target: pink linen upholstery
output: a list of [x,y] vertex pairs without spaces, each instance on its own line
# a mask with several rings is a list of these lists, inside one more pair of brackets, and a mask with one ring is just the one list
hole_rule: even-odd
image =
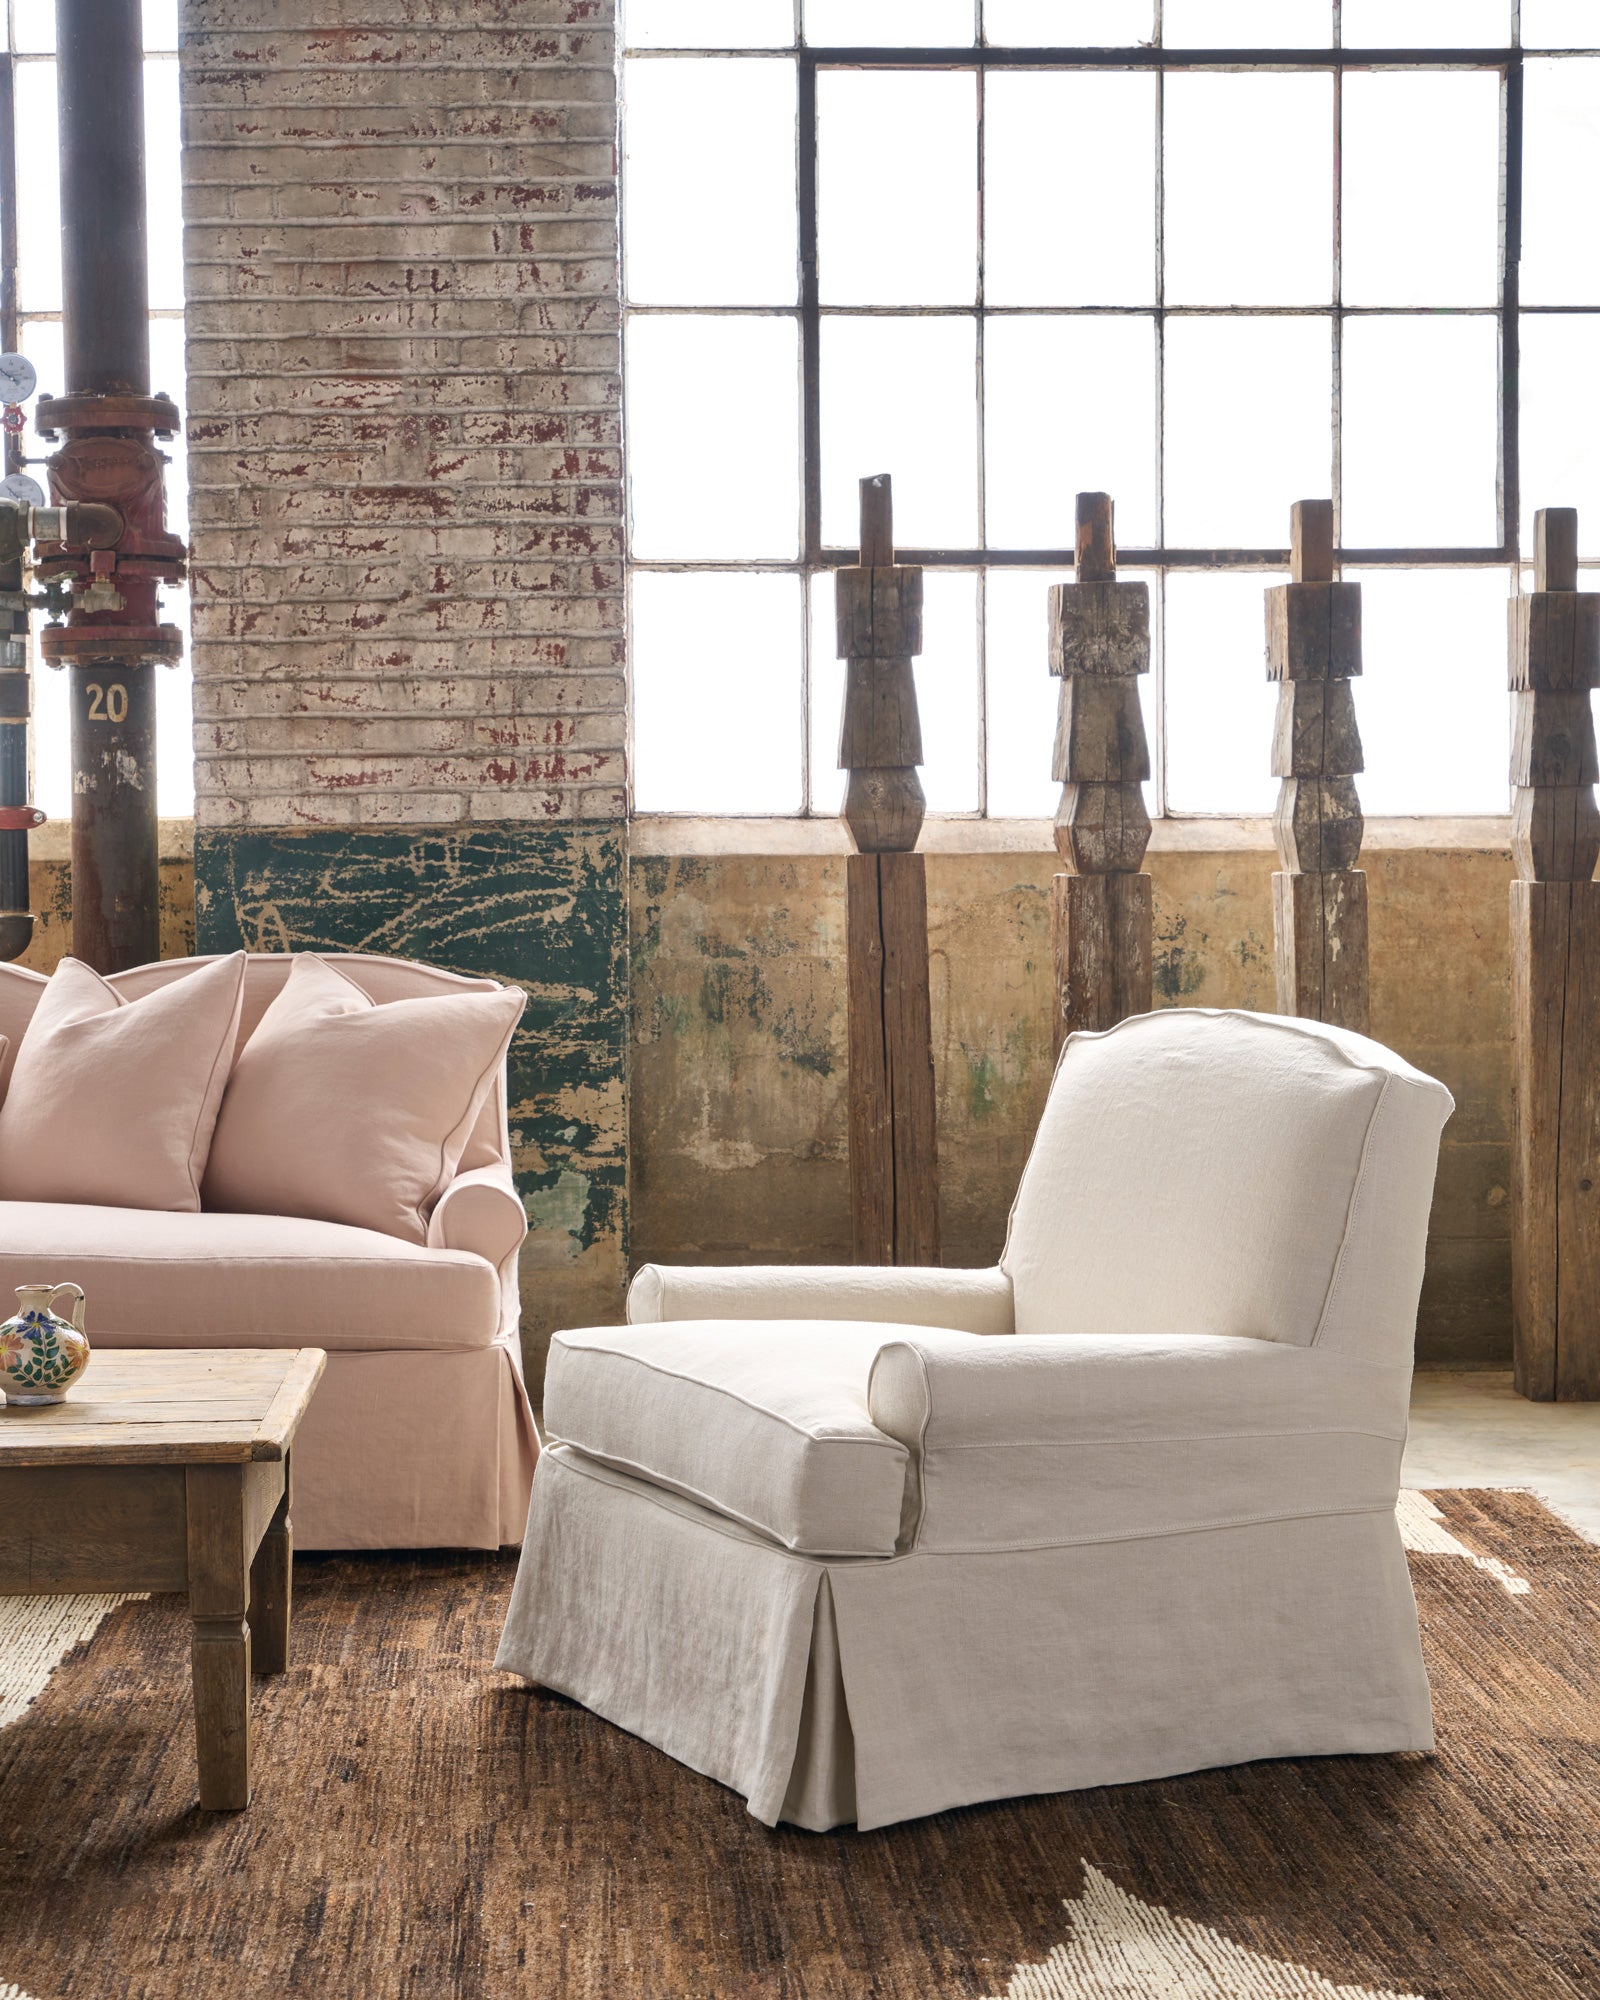
[[[8,1287],[67,1257],[81,1274],[87,1259],[102,1259],[85,1282],[91,1339],[106,1345],[157,1345],[164,1324],[183,1346],[314,1344],[330,1349],[328,1364],[294,1446],[294,1533],[301,1549],[495,1548],[521,1535],[539,1445],[520,1367],[518,1251],[528,1226],[512,1175],[503,1066],[491,1084],[454,1177],[433,1208],[425,1246],[349,1226],[264,1216],[83,1210],[37,1202],[0,1203],[0,1285]],[[329,953],[320,962],[335,966],[381,1008],[399,1000],[500,992],[499,985],[397,958]],[[250,954],[246,960],[239,1046],[244,1046],[291,972],[287,954]],[[17,1046],[48,983],[38,973],[0,963],[0,1042]],[[129,1001],[198,975],[213,959],[158,962],[111,976],[107,984]],[[6,1054],[0,1045],[0,1094],[7,1080]]]
[[236,1212],[300,1215],[377,1230],[424,1244],[430,1210],[453,1178],[485,1100],[502,1074],[507,1046],[525,1002],[520,989],[398,1000],[380,1007],[338,968],[303,954],[235,1063],[219,1116],[203,1190],[207,1208]]
[[84,963],[63,958],[39,998],[14,1059],[0,1119],[0,1198],[124,1204],[149,1210],[199,1210],[200,1184],[234,1050],[240,1014],[245,959],[242,953],[212,962],[182,986],[130,1001]]
[[[500,990],[498,982],[487,978],[465,976],[410,960],[359,953],[319,953],[322,963],[338,968],[380,1006],[397,999]],[[15,1052],[49,980],[28,968],[0,963],[0,1036],[9,1040],[9,1054],[0,1054],[0,1105],[4,1102]],[[287,953],[248,953],[236,1053],[246,1047],[266,1011],[287,980],[294,959]],[[510,1160],[504,1094],[493,1091],[483,1108],[460,1163],[460,1172]],[[212,956],[157,961],[109,976],[106,983],[130,1000],[191,976],[216,960]]]
[[487,1347],[500,1329],[501,1299],[497,1273],[484,1259],[464,1250],[423,1249],[382,1233],[300,1218],[178,1213],[113,1207],[0,1201],[0,1301],[9,1305],[13,1287],[47,1274],[80,1283],[88,1296],[88,1337],[107,1346],[323,1347],[328,1350],[464,1350]]

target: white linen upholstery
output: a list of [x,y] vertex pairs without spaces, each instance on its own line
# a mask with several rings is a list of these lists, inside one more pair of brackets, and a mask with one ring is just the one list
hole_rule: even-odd
[[757,1320],[866,1320],[958,1329],[977,1334],[1008,1334],[1014,1331],[1011,1282],[1001,1269],[764,1266],[694,1268],[646,1264],[636,1273],[628,1293],[627,1314],[630,1324],[710,1318]]
[[1014,1286],[1018,1334],[1224,1334],[1309,1344],[1317,1337],[1380,1103],[1385,1129],[1409,1130],[1434,1147],[1452,1101],[1442,1088],[1369,1039],[1308,1021],[1195,1009],[1132,1017],[1105,1033],[1074,1036],[1065,1048],[1017,1195],[1002,1263]]
[[569,1443],[591,1458],[690,1497],[763,1532],[784,1547],[825,1555],[888,1555],[895,1550],[907,1488],[908,1447],[875,1427],[867,1411],[867,1380],[884,1332],[876,1323],[816,1322],[784,1328],[792,1337],[777,1345],[741,1321],[675,1322],[669,1342],[652,1329],[603,1329],[558,1333],[552,1341],[545,1382],[544,1427],[547,1441]]
[[[1140,1017],[1065,1045],[996,1273],[648,1270],[629,1299],[635,1326],[565,1337],[571,1354],[625,1353],[672,1390],[633,1384],[606,1403],[598,1361],[583,1363],[584,1415],[541,1460],[499,1664],[574,1697],[742,1793],[763,1821],[871,1826],[984,1798],[1149,1778],[1262,1756],[1421,1750],[1432,1746],[1430,1702],[1395,1509],[1431,1186],[1449,1093],[1374,1042],[1309,1022],[1197,1010]],[[905,1453],[903,1507],[892,1551],[811,1553],[806,1544],[831,1502],[742,1410],[730,1420],[728,1386],[758,1383],[769,1413],[786,1397],[811,1416],[849,1408]],[[827,1476],[854,1480],[860,1463],[840,1453]]]
[[[905,1329],[883,1343],[873,1365],[867,1402],[875,1425],[906,1444],[913,1458],[907,1549],[971,1552],[1113,1540],[1393,1505],[1406,1429],[1409,1370],[1351,1367],[1332,1355],[1228,1336],[1017,1338],[999,1341]],[[791,1352],[808,1337],[796,1328],[787,1344]]]

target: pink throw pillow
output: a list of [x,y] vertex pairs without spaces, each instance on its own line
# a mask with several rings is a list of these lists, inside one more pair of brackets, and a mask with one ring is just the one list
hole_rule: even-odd
[[526,996],[516,989],[401,1000],[378,1005],[345,975],[316,955],[296,955],[287,980],[235,1062],[218,1119],[203,1190],[207,1209],[299,1216],[366,1228],[424,1244],[431,1207],[452,1179],[484,1104],[494,1088]]
[[175,1211],[198,1211],[202,1176],[237,1037],[247,957],[242,951],[208,964],[130,1002],[88,966],[69,956],[60,962],[42,995],[17,1051],[0,1119],[0,1200],[49,1201]]

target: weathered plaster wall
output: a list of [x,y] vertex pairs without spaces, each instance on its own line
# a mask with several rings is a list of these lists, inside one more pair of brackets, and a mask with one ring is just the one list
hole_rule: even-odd
[[[848,1260],[850,1239],[845,1129],[844,870],[837,856],[637,857],[632,866],[634,1060],[631,1151],[634,1261]],[[1406,849],[1368,852],[1374,1033],[1447,1083],[1459,1101],[1442,1152],[1418,1345],[1425,1360],[1485,1362],[1509,1355],[1509,985],[1506,851]],[[980,1264],[997,1256],[1012,1195],[1049,1079],[1049,854],[933,854],[928,857],[930,941],[945,1257],[950,1264]],[[1157,1004],[1273,1006],[1269,852],[1154,852]]]
[[200,948],[370,948],[518,981],[531,1002],[513,1053],[512,1130],[533,1233],[523,1266],[530,1362],[554,1324],[616,1315],[626,1260],[626,804],[614,0],[363,0],[360,9],[289,0],[180,0]]

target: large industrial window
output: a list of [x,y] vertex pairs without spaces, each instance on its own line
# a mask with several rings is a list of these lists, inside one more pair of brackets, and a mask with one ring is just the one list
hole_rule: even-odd
[[1345,574],[1365,586],[1364,803],[1371,813],[1503,812],[1508,804],[1504,612],[1539,504],[1577,504],[1587,547],[1600,551],[1600,239],[1588,211],[1600,174],[1600,58],[1589,0],[1075,0],[626,0],[624,106],[625,351],[636,804],[643,811],[833,814],[841,670],[834,657],[831,570],[853,558],[857,477],[892,472],[900,547],[929,568],[921,694],[930,811],[1030,816],[1054,811],[1045,589],[1067,571],[1075,491],[1111,491],[1124,572],[1149,577],[1158,643],[1145,695],[1156,762],[1152,811],[1229,814],[1270,810],[1271,703],[1263,666],[1262,589],[1285,564],[1289,503],[1332,493]]
[[[0,52],[0,346],[26,354],[37,370],[39,395],[64,393],[54,0],[0,0],[4,45]],[[146,140],[152,387],[185,408],[180,139],[176,0],[144,0]],[[71,807],[70,731],[67,676],[44,667],[34,654],[33,800],[53,817],[69,817]],[[191,682],[188,662],[174,668],[158,668],[158,804],[163,815],[183,816],[194,811]],[[5,469],[45,484],[44,461],[56,446],[39,438],[31,422],[38,396],[26,405],[27,427],[5,439]],[[167,479],[168,526],[187,539],[187,483],[182,436],[160,445],[173,461]],[[188,632],[187,590],[165,591],[163,617]]]

